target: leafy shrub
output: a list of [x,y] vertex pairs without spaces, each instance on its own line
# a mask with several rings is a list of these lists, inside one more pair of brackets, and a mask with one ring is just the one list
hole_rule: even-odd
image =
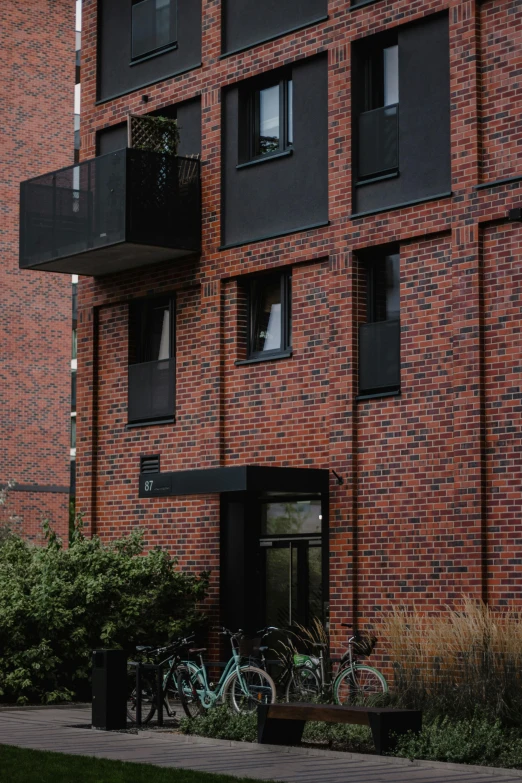
[[141,533],[104,545],[98,538],[86,539],[77,525],[68,549],[64,549],[52,530],[46,526],[46,546],[37,547],[14,535],[7,536],[0,544],[0,699],[22,703],[33,701],[50,702],[88,696],[92,650],[98,648],[124,648],[129,654],[139,642],[159,643],[203,621],[196,604],[205,596],[209,575],[184,573],[176,570],[176,561],[164,551],[156,549],[144,554]]
[[[245,715],[237,714],[225,706],[217,706],[208,710],[205,714],[194,719],[183,718],[180,722],[180,729],[182,733],[214,738],[247,742],[257,742],[257,714]],[[354,752],[374,752],[374,746],[370,731],[367,727],[310,722],[305,725],[303,736],[303,742],[327,744],[331,748],[350,750]]]
[[180,731],[185,734],[189,734],[212,738],[248,742],[257,742],[257,713],[245,715],[236,713],[225,706],[216,706],[211,708],[204,714],[193,719],[182,718],[180,722]]
[[481,765],[490,765],[508,767],[522,767],[522,738],[515,729],[505,729],[499,720],[492,722],[489,718],[476,714],[473,718],[454,722],[448,717],[436,719],[426,725],[419,735],[411,733],[398,738],[395,755],[404,756],[410,759],[421,759]]

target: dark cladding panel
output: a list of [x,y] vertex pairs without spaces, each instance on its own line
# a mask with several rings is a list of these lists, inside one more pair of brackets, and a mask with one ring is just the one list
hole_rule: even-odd
[[399,63],[399,95],[398,116],[399,138],[399,177],[361,186],[354,188],[354,212],[366,212],[447,193],[451,190],[450,136],[449,47],[448,16],[443,14],[398,29]]
[[255,165],[237,169],[239,137],[239,89],[235,87],[226,92],[224,98],[224,121],[223,138],[224,164],[223,183],[224,187],[223,244],[245,243],[268,236],[287,233],[328,220],[328,135],[327,58],[320,56],[299,63],[292,68],[294,121],[294,143],[291,155],[261,162]]
[[201,61],[201,0],[177,0],[177,47],[131,64],[131,0],[101,0],[99,4],[98,63],[98,100],[105,100],[199,65]]
[[223,9],[223,28],[224,34],[223,51],[228,52],[247,47],[263,40],[281,35],[288,31],[305,25],[327,15],[327,0],[265,0],[261,2],[257,0],[224,0]]
[[201,153],[201,102],[199,98],[195,100],[188,101],[177,106],[177,119],[180,136],[180,144],[178,154],[182,156],[189,156]]
[[127,124],[126,122],[98,131],[96,135],[97,149],[97,155],[105,155],[127,147]]
[[449,191],[451,187],[450,148],[450,89],[448,16],[444,14],[426,22],[406,27],[399,31],[399,74],[400,90],[399,159],[407,154],[410,161],[408,176],[409,199],[422,198],[428,190],[428,195]]

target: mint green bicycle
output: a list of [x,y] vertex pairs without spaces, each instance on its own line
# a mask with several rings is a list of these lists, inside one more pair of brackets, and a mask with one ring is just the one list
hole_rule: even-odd
[[247,637],[242,630],[233,632],[225,628],[219,628],[221,634],[230,637],[232,654],[215,688],[208,680],[207,669],[202,656],[206,648],[192,649],[191,653],[197,653],[200,661],[199,667],[192,662],[178,670],[177,689],[181,703],[187,716],[193,718],[219,702],[227,703],[235,712],[245,714],[253,712],[259,704],[267,704],[274,703],[276,698],[276,686],[267,672],[254,665],[246,664],[241,642]]

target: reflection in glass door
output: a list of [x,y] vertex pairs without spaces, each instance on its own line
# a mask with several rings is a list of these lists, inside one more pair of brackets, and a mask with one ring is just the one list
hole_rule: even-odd
[[293,626],[297,623],[308,626],[314,618],[323,619],[322,573],[321,506],[319,500],[285,503],[266,503],[263,510],[260,543],[262,562],[265,624],[281,627]]

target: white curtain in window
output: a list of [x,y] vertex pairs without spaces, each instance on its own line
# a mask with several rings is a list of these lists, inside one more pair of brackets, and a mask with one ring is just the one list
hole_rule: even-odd
[[281,346],[281,306],[280,302],[275,304],[272,304],[263,349],[264,351],[273,350],[278,350]]
[[166,360],[170,358],[170,315],[169,310],[165,310],[163,317],[163,321],[161,337],[158,357],[158,361]]

